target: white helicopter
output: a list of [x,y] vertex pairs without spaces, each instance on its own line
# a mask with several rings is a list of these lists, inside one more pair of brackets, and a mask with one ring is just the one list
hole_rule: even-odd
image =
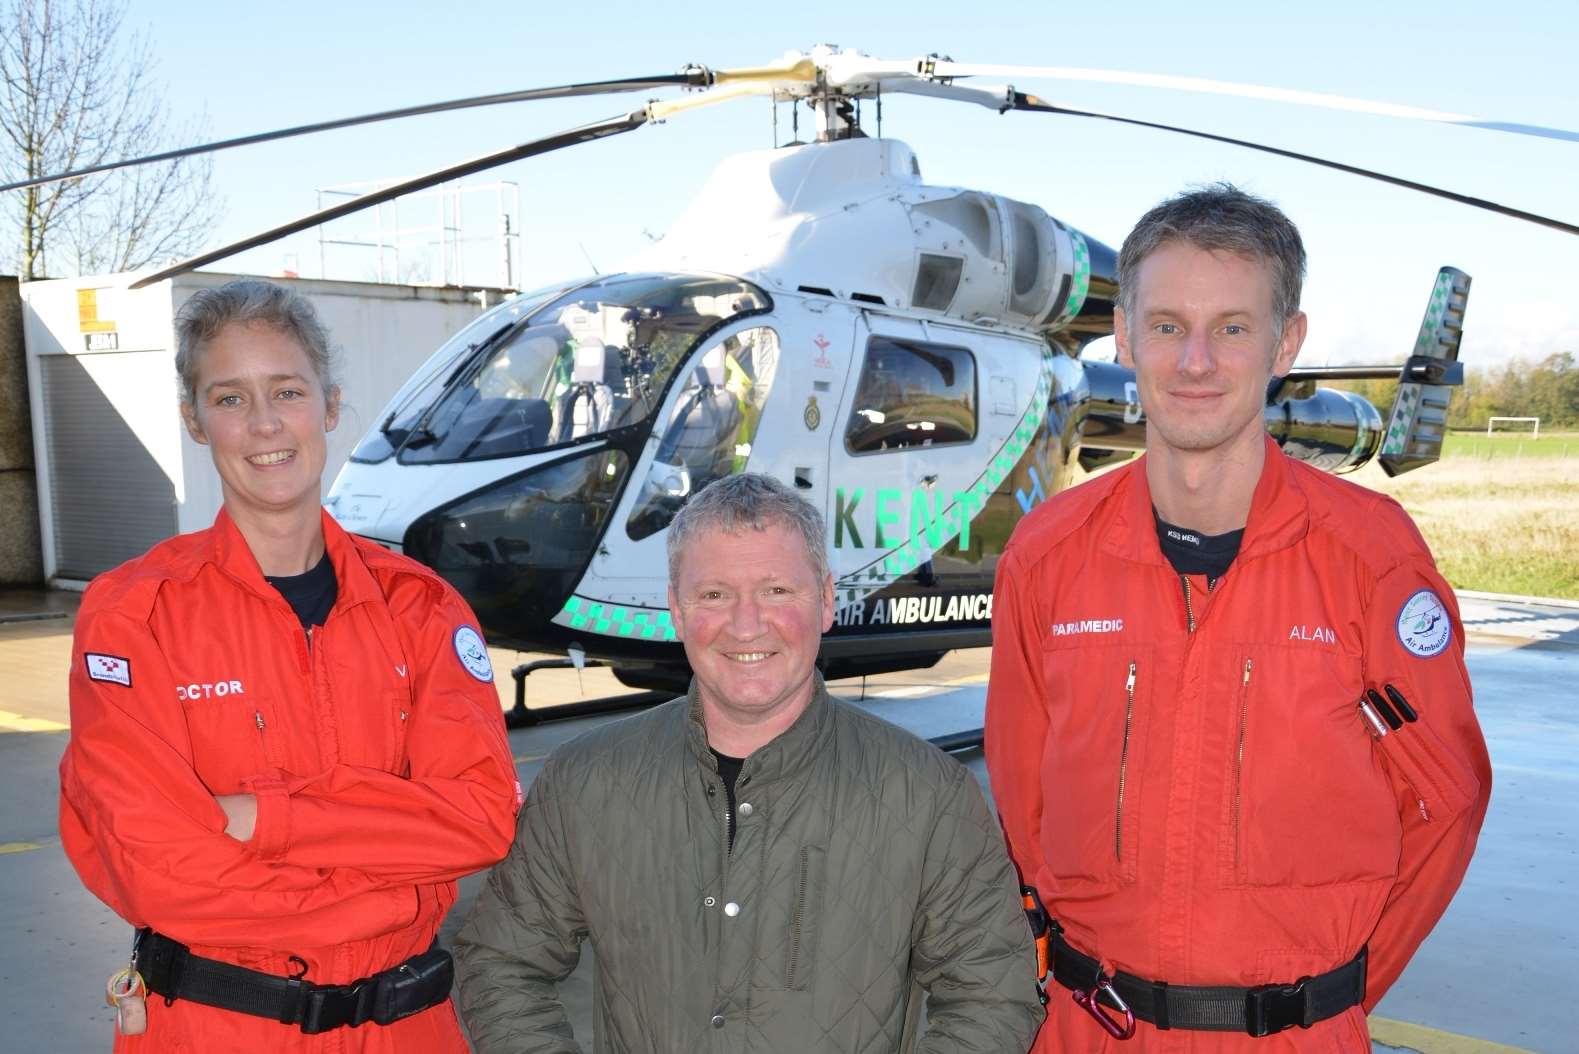
[[[469,600],[493,644],[574,657],[518,667],[515,722],[535,721],[524,705],[525,674],[544,665],[605,661],[631,687],[682,688],[689,674],[666,607],[665,529],[688,497],[714,479],[749,468],[790,482],[826,515],[838,608],[819,661],[830,678],[929,666],[950,649],[989,644],[995,562],[1019,518],[1067,484],[1077,461],[1089,467],[1141,448],[1145,423],[1130,370],[1077,358],[1086,343],[1112,332],[1116,253],[1034,205],[981,191],[926,185],[917,156],[901,141],[865,135],[858,104],[902,92],[1016,110],[1155,124],[1056,106],[1010,87],[959,84],[959,78],[996,75],[1122,80],[1176,89],[1247,94],[1579,141],[1571,132],[1249,86],[1067,69],[964,65],[934,56],[895,63],[825,46],[766,67],[726,71],[690,66],[675,75],[517,92],[332,121],[117,164],[129,164],[438,110],[556,97],[683,86],[694,93],[433,173],[315,214],[141,279],[143,285],[459,175],[626,131],[716,102],[754,94],[811,109],[816,141],[732,156],[721,164],[671,230],[621,270],[521,295],[484,314],[439,349],[383,410],[334,483],[327,506],[346,528],[436,567]],[[1447,267],[1438,275],[1414,351],[1402,364],[1296,370],[1269,389],[1267,426],[1288,454],[1341,473],[1377,457],[1394,474],[1437,459],[1457,362],[1469,276]],[[1386,181],[1577,234],[1579,227],[1433,187],[1238,140],[1223,140]],[[1402,383],[1387,421],[1362,397],[1317,385],[1318,380],[1396,376]]]

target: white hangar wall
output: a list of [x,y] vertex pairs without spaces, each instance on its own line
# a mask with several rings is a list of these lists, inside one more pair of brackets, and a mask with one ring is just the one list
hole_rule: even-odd
[[[207,449],[188,438],[179,418],[172,315],[194,291],[228,282],[238,275],[192,273],[136,290],[127,288],[139,276],[120,274],[24,283],[21,293],[45,577],[56,584],[80,583],[139,554],[160,539],[209,526],[222,503],[221,488]],[[324,492],[356,444],[400,385],[430,354],[480,312],[508,294],[498,290],[416,286],[296,279],[269,279],[295,287],[313,302],[336,344],[345,411],[329,440]]]

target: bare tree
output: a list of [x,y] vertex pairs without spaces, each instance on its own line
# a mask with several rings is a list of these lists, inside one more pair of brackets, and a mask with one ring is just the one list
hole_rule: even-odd
[[[194,141],[198,125],[173,128],[159,87],[152,80],[153,62],[145,36],[123,31],[124,7],[116,0],[0,0],[0,177],[7,181],[61,172],[165,149],[173,140]],[[0,213],[18,234],[16,269],[25,281],[56,273],[130,270],[188,255],[201,244],[220,212],[211,189],[212,162],[206,158],[180,160],[0,194]]]

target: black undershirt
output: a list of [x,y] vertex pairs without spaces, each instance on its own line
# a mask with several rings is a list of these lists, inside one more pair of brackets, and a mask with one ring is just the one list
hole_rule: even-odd
[[338,589],[333,566],[326,550],[319,562],[305,573],[291,576],[265,576],[266,581],[276,588],[293,609],[305,632],[324,623],[336,600]]
[[735,786],[745,759],[732,757],[722,754],[716,750],[711,750],[716,760],[718,772],[724,784],[727,807],[727,838],[731,851],[735,832]]
[[1163,553],[1179,575],[1199,574],[1207,576],[1209,589],[1213,587],[1236,558],[1244,533],[1244,528],[1217,535],[1208,535],[1167,523],[1153,510],[1159,543]]

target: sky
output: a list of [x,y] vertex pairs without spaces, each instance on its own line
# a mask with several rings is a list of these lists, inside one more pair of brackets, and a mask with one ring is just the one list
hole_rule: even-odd
[[[936,52],[960,61],[1090,67],[1198,77],[1352,96],[1511,121],[1579,129],[1579,79],[1573,73],[1579,6],[1547,0],[1515,4],[1329,1],[1318,5],[1135,2],[1116,4],[829,3],[807,0],[779,6],[625,2],[305,3],[289,0],[253,5],[131,0],[127,24],[147,32],[174,124],[200,118],[213,139],[393,107],[543,85],[674,72],[690,61],[723,68],[756,65],[825,42],[896,60]],[[1437,267],[1451,263],[1474,277],[1461,360],[1481,366],[1579,348],[1579,238],[1370,181],[1238,148],[1090,119],[1011,113],[931,99],[886,98],[882,132],[914,147],[927,183],[992,191],[1033,203],[1114,247],[1149,206],[1189,185],[1225,179],[1279,202],[1303,230],[1310,261],[1304,304],[1312,322],[1301,364],[1400,361],[1410,350]],[[518,282],[524,289],[587,273],[589,261],[605,273],[668,228],[722,157],[773,145],[772,106],[757,98],[705,109],[636,132],[505,167],[470,182],[517,184],[522,238]],[[1151,89],[1019,78],[1014,86],[1062,104],[1170,123],[1311,153],[1579,223],[1579,143]],[[315,210],[320,188],[400,179],[641,106],[645,95],[528,103],[377,125],[216,154],[213,178],[225,212],[210,241],[216,246]],[[307,233],[212,268],[319,275],[318,238]],[[467,197],[465,225],[484,240],[493,230],[496,194]],[[371,276],[370,250],[330,249],[332,277]],[[467,282],[496,283],[495,253],[486,242],[467,262]],[[364,237],[373,224],[345,220],[337,237]],[[780,107],[779,140],[788,140],[788,107]]]

